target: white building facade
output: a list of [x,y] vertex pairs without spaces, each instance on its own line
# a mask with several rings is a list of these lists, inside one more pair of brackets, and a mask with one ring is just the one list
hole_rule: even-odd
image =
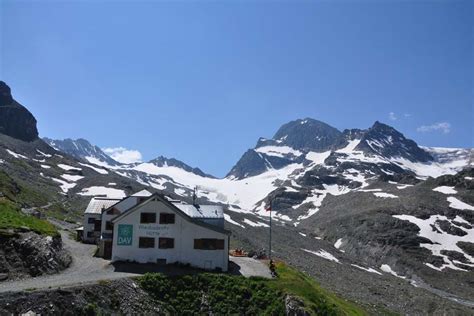
[[135,206],[112,219],[113,229],[113,237],[111,253],[111,261],[127,261],[143,263],[157,263],[166,264],[179,263],[210,270],[216,269],[224,271],[228,271],[230,232],[224,229],[224,220],[222,207],[216,206],[198,206],[180,203],[172,203],[162,196],[154,194],[145,201]]
[[107,259],[110,259],[111,255],[113,234],[113,225],[112,220],[119,215],[137,205],[145,200],[153,194],[146,190],[143,190],[116,202],[116,203],[103,210],[101,216],[101,229],[100,238],[98,241],[99,250],[98,251],[98,255]]
[[89,203],[84,213],[83,224],[83,241],[87,243],[97,243],[101,236],[102,228],[102,222],[101,220],[103,211],[120,201],[119,199],[113,199],[97,197],[93,197]]

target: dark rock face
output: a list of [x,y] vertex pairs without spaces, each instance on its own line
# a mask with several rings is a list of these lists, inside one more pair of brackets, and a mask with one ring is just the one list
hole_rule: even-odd
[[412,140],[405,138],[405,136],[393,128],[377,121],[364,135],[356,149],[369,153],[380,155],[384,157],[401,157],[411,161],[422,162],[432,161],[433,157],[427,152],[422,149]]
[[258,153],[251,149],[246,151],[237,163],[231,170],[227,176],[233,176],[237,178],[243,178],[259,174],[267,170],[267,167],[265,163],[265,159]]
[[445,232],[452,235],[463,236],[467,235],[467,232],[451,224],[449,221],[445,220],[437,220],[436,222],[438,223],[440,228]]
[[54,237],[49,237],[41,236],[33,232],[28,232],[0,231],[0,273],[7,274],[9,279],[13,279],[26,276],[36,276],[57,273],[63,270],[69,266],[72,260],[69,254],[62,247],[62,241],[60,236]]
[[[278,142],[278,144],[288,146],[300,150],[309,150],[317,152],[321,152],[335,148],[344,142],[343,134],[335,128],[327,124],[317,120],[306,118],[307,119],[292,121],[283,125],[276,133],[273,138],[273,141]],[[265,145],[265,141],[260,141],[257,147]]]
[[7,135],[14,138],[29,142],[37,139],[38,137],[37,122],[33,115],[24,107],[13,99],[10,88],[4,81],[0,81],[0,133]]

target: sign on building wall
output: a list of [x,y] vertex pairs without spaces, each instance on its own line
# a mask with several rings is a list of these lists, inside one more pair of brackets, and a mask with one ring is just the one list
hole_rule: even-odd
[[117,245],[124,246],[128,246],[132,245],[133,235],[133,225],[125,224],[119,224],[118,227],[118,234]]

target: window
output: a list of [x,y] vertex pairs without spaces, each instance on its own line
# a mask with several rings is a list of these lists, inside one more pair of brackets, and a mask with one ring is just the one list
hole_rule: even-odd
[[88,218],[88,224],[95,224],[95,218]]
[[101,220],[96,220],[94,223],[94,231],[101,231],[101,222],[102,224]]
[[139,248],[154,248],[155,246],[155,240],[154,238],[146,237],[140,237],[139,240]]
[[162,249],[169,249],[174,248],[174,238],[159,238],[159,248]]
[[224,249],[224,240],[222,239],[194,239],[194,249],[207,250],[217,250]]
[[106,221],[105,231],[106,230],[113,230],[113,223],[110,221]]
[[175,222],[175,214],[171,213],[160,213],[160,224],[174,224]]
[[140,223],[144,224],[149,223],[156,223],[156,213],[141,213],[141,218]]

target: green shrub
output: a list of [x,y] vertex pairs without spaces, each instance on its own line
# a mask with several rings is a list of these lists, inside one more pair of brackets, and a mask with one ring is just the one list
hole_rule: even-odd
[[149,273],[139,278],[139,283],[143,289],[151,294],[154,298],[163,303],[165,308],[174,314],[185,315],[194,315],[200,311],[203,315],[209,312],[220,315],[229,314],[256,315],[284,315],[284,306],[283,293],[264,284],[261,280],[251,279],[239,276],[232,276],[221,274],[211,274],[207,273],[174,277],[169,277],[156,273]]

